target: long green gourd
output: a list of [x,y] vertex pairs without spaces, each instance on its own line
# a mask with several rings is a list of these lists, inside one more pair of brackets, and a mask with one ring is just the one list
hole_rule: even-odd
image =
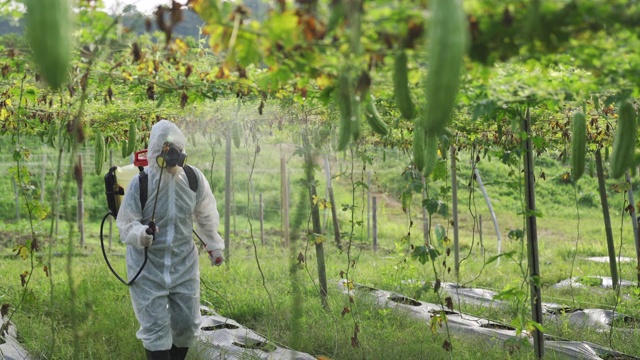
[[620,178],[633,163],[635,146],[637,137],[637,133],[636,114],[632,104],[628,101],[623,101],[619,108],[618,115],[618,127],[614,138],[613,149],[610,161],[610,175],[614,178]]
[[72,50],[71,29],[71,14],[68,0],[28,0],[24,2],[28,11],[25,15],[26,35],[33,54],[34,60],[40,73],[52,89],[57,90],[67,81]]
[[572,121],[572,170],[571,172],[574,182],[578,180],[583,174],[585,169],[586,147],[586,119],[584,113],[580,112],[576,112],[573,116]]
[[426,78],[425,94],[426,98],[426,108],[421,117],[422,125],[428,134],[437,135],[443,132],[449,121],[455,102],[458,91],[461,71],[463,64],[463,56],[467,50],[468,40],[468,24],[460,0],[431,0],[431,16],[429,20],[428,47],[428,72]]

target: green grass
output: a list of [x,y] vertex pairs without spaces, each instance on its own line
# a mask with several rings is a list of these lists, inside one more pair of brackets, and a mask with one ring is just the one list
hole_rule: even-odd
[[[101,254],[95,252],[89,256],[74,258],[74,280],[76,292],[76,314],[71,315],[68,280],[65,273],[54,273],[54,298],[50,299],[49,282],[38,272],[30,284],[23,303],[13,319],[18,325],[30,353],[39,357],[72,358],[74,338],[71,321],[75,315],[78,334],[79,358],[96,359],[121,358],[139,358],[143,356],[141,346],[134,336],[137,326],[129,301],[127,289],[112,276],[102,261]],[[346,255],[331,250],[328,255],[328,271],[330,278],[328,310],[322,309],[314,281],[314,254],[307,253],[308,268],[302,269],[302,295],[301,316],[298,321],[303,333],[298,350],[315,355],[322,355],[337,359],[359,359],[363,357],[380,359],[401,358],[448,358],[448,353],[440,347],[447,337],[443,330],[433,335],[428,323],[417,321],[404,313],[378,307],[365,296],[358,296],[353,303],[338,289],[339,269],[346,269]],[[294,335],[291,331],[291,293],[288,274],[288,264],[282,250],[278,248],[260,248],[258,252],[268,290],[274,301],[272,308],[250,248],[247,243],[234,247],[229,268],[212,268],[202,259],[202,300],[222,315],[229,317],[267,337],[277,344],[287,344]],[[377,281],[363,281],[367,283],[386,283],[388,274],[395,271],[395,259],[379,258],[361,254],[361,262],[374,262],[384,270]],[[1,291],[11,303],[23,295],[18,276],[3,276]],[[464,338],[457,338],[453,340],[455,358],[474,358],[475,353]],[[1,274],[9,275],[27,264],[22,260],[8,259],[0,265]],[[360,331],[358,335],[359,347],[351,347],[351,341],[356,324]],[[64,269],[67,260],[63,258],[54,258],[53,268]],[[501,358],[501,348],[487,349],[494,358]],[[358,280],[362,275],[357,264],[353,277]],[[123,259],[111,256],[116,268]],[[350,314],[341,315],[345,306],[351,309]],[[421,273],[418,268],[409,271]]]
[[[405,313],[377,306],[365,295],[356,296],[353,302],[341,292],[337,285],[341,272],[348,268],[347,254],[327,245],[327,271],[329,279],[329,310],[322,309],[318,295],[314,251],[299,244],[294,247],[306,255],[306,267],[300,270],[302,305],[298,325],[303,334],[292,334],[292,297],[289,274],[288,251],[275,246],[257,247],[258,260],[264,273],[259,273],[250,241],[235,239],[228,267],[210,267],[203,254],[201,265],[202,300],[222,315],[229,317],[267,337],[276,344],[289,344],[294,335],[301,335],[298,350],[337,359],[431,358],[448,358],[449,354],[441,348],[447,334],[441,329],[432,334],[428,323],[411,318]],[[77,330],[79,335],[79,358],[97,359],[142,357],[142,348],[134,336],[137,326],[129,301],[128,292],[109,272],[94,241],[85,251],[89,256],[73,258]],[[73,337],[68,280],[64,270],[67,258],[55,257],[52,268],[60,270],[53,273],[55,295],[51,300],[49,283],[42,272],[36,271],[25,296],[16,271],[25,268],[27,262],[17,259],[6,259],[0,265],[3,300],[12,303],[24,295],[25,300],[13,319],[18,325],[30,353],[46,356],[53,350],[53,358],[71,358],[73,351]],[[419,286],[402,282],[407,279],[428,280],[433,278],[429,269],[411,262],[403,262],[401,256],[386,247],[378,256],[367,250],[353,254],[350,259],[356,259],[356,265],[350,268],[350,278],[356,282],[413,296]],[[598,290],[574,288],[571,292],[544,287],[545,301],[566,302],[572,297],[576,299],[576,306],[592,307],[611,306],[614,301],[611,290]],[[520,286],[513,274],[518,266],[503,260],[498,268],[491,264],[484,269],[479,286],[486,282],[489,288],[496,288],[497,284]],[[585,340],[608,345],[610,337],[592,330],[558,326],[549,328],[550,332],[568,339]],[[455,359],[477,359],[476,346],[486,340],[455,336],[452,340]],[[470,308],[469,312],[508,324],[524,308],[493,312]],[[616,349],[638,355],[638,345],[630,340],[630,334],[616,331],[611,339]],[[622,300],[618,310],[631,310],[630,315],[638,316],[638,296]],[[502,346],[487,347],[483,345],[483,356],[492,359],[504,358]],[[122,269],[124,259],[115,255],[123,250],[118,246],[110,256],[115,267]],[[477,270],[478,262],[464,262],[460,272]],[[351,347],[351,340],[356,324],[360,331],[358,335],[359,348]],[[434,293],[423,293],[421,300],[437,302]],[[518,353],[513,358],[532,357]],[[342,316],[345,306],[352,311]],[[266,290],[261,282],[264,274]]]
[[[464,161],[459,161],[460,272],[455,275],[453,251],[447,256],[445,247],[434,238],[434,227],[439,223],[453,237],[448,217],[433,215],[431,236],[440,253],[433,270],[431,262],[423,265],[410,257],[411,247],[422,244],[421,195],[414,192],[410,212],[403,212],[400,197],[409,184],[401,176],[407,157],[399,153],[382,160],[378,157],[366,168],[372,172],[371,190],[378,200],[378,251],[374,253],[367,232],[367,197],[363,187],[352,188],[352,182],[368,182],[361,162],[329,154],[341,231],[345,233],[342,251],[336,248],[328,209],[325,247],[329,284],[328,311],[320,306],[314,246],[305,244],[305,236],[290,249],[281,248],[280,147],[264,143],[254,169],[250,144],[234,150],[234,200],[229,267],[211,268],[203,257],[201,272],[203,301],[222,315],[227,316],[283,345],[296,344],[296,350],[337,359],[443,358],[478,359],[478,348],[486,359],[533,358],[531,350],[523,349],[511,355],[500,345],[488,345],[485,339],[462,336],[452,337],[453,355],[441,347],[447,336],[443,328],[432,334],[429,324],[393,310],[378,307],[365,296],[356,296],[353,302],[338,289],[337,282],[348,270],[349,280],[431,302],[440,301],[434,292],[421,287],[437,279],[500,292],[521,288],[524,297],[528,293],[526,247],[519,238],[509,238],[509,232],[525,229],[520,213],[523,201],[517,177],[508,175],[511,169],[497,161],[482,162],[480,170],[500,222],[502,252],[510,255],[486,264],[497,252],[497,238],[483,198],[476,186],[468,187],[470,168]],[[78,255],[67,259],[69,223],[60,219],[57,240],[51,246],[52,260],[52,278],[46,277],[41,265],[14,257],[12,247],[29,239],[30,226],[24,218],[16,223],[12,216],[12,190],[0,198],[4,204],[0,272],[0,303],[10,303],[18,311],[13,315],[30,353],[39,358],[68,359],[78,349],[77,359],[143,358],[142,345],[134,338],[137,327],[126,288],[112,276],[100,254],[97,219],[106,212],[101,176],[87,175],[85,204],[87,208],[86,247],[80,250],[75,229],[72,247]],[[555,290],[552,285],[570,277],[609,276],[609,265],[585,261],[586,257],[607,255],[596,181],[586,176],[575,187],[559,180],[566,166],[545,160],[546,181],[538,178],[536,192],[538,209],[544,214],[537,219],[543,301],[579,307],[612,309],[640,319],[640,292],[635,288],[623,288],[618,297],[613,290],[590,287]],[[561,324],[548,324],[545,332],[573,340],[590,341],[640,357],[640,344],[632,340],[633,330],[603,333]],[[189,162],[203,170],[210,180],[223,217],[224,162],[220,146],[210,174],[210,150],[203,145],[189,151]],[[610,193],[613,232],[620,255],[635,258],[635,248],[628,215],[622,213],[622,194]],[[510,324],[530,317],[529,300],[516,296],[506,299],[510,307],[504,310],[468,307],[468,313]],[[291,188],[291,224],[301,196],[297,180],[303,176],[301,159],[289,149],[285,152]],[[305,255],[304,267],[298,271],[300,304],[298,316],[294,314],[294,296],[289,262],[300,253]],[[48,258],[51,219],[33,224],[43,249],[37,255]],[[265,206],[265,246],[260,245],[256,200],[262,193]],[[124,274],[123,248],[116,235],[110,257],[116,268]],[[438,195],[450,180],[430,181],[429,194],[452,206],[447,194]],[[635,281],[637,272],[634,263],[619,264],[621,279]],[[318,196],[326,197],[322,157],[317,157]],[[34,270],[27,288],[21,286],[19,274]],[[482,214],[484,251],[479,247],[478,218]],[[71,265],[75,296],[71,296],[67,267]],[[299,229],[306,232],[309,213],[305,209]],[[342,204],[355,204],[354,223],[350,212],[342,210]],[[359,347],[351,347],[357,323]],[[0,181],[10,190],[6,177]],[[323,225],[325,211],[320,211]],[[346,306],[351,311],[341,315]]]

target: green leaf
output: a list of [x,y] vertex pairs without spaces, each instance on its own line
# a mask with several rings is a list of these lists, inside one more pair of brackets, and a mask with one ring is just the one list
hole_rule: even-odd
[[521,241],[524,237],[524,231],[521,229],[513,229],[509,231],[508,235],[507,235],[510,240],[519,241]]
[[436,162],[436,165],[431,175],[432,177],[435,181],[442,180],[446,180],[448,175],[448,172],[447,163],[448,162],[440,160]]
[[270,41],[278,44],[288,50],[292,49],[296,45],[298,37],[300,33],[297,27],[299,19],[293,10],[289,10],[279,13],[275,13],[264,23],[264,27],[268,35]]
[[426,293],[430,292],[433,288],[430,284],[425,282],[419,289],[417,289],[415,294],[414,297],[415,298],[417,299],[421,297],[423,292]]
[[241,66],[246,68],[252,64],[260,63],[261,56],[258,45],[256,41],[256,36],[252,34],[246,33],[242,33],[239,37],[234,51],[236,56],[236,60]]
[[411,255],[413,260],[417,259],[421,264],[426,264],[428,260],[435,261],[440,254],[438,250],[432,247],[423,246],[414,247],[413,251]]
[[514,258],[513,257],[516,253],[516,251],[512,251],[510,252],[504,253],[492,256],[485,262],[485,265],[487,265],[493,262],[502,257]]
[[504,290],[501,291],[492,298],[495,300],[514,300],[523,299],[526,297],[526,293],[521,289],[517,288],[509,287]]
[[427,199],[423,200],[422,205],[427,211],[429,215],[432,215],[436,213],[439,207],[440,203],[437,199]]
[[444,227],[440,224],[436,224],[435,228],[435,232],[437,240],[441,242],[443,241],[443,240],[446,236],[446,231]]
[[446,203],[442,203],[444,202],[440,201],[440,205],[439,209],[438,214],[444,218],[448,218],[449,216],[449,205]]
[[538,275],[534,275],[536,276],[529,277],[530,281],[536,286],[540,287],[542,284],[542,278]]
[[541,324],[532,320],[530,320],[526,322],[526,329],[529,331],[537,330],[544,333],[547,332],[547,329]]
[[410,190],[416,193],[421,193],[423,189],[423,185],[421,180],[419,179],[413,179],[409,185]]
[[166,94],[164,93],[162,93],[159,97],[156,104],[156,108],[160,108],[163,104],[166,98]]
[[356,188],[361,187],[366,190],[370,189],[369,188],[367,184],[361,181],[358,181],[354,183],[354,187]]
[[401,196],[401,200],[402,206],[403,211],[405,212],[410,208],[412,197],[412,192],[408,191],[404,191]]

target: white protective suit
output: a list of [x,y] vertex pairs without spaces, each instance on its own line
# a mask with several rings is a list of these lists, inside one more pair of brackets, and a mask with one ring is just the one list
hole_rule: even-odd
[[139,245],[155,208],[155,218],[158,231],[152,244],[148,249],[148,261],[138,278],[130,287],[130,295],[134,311],[140,325],[137,335],[147,350],[155,351],[170,349],[174,344],[178,347],[190,347],[195,341],[195,336],[200,324],[200,289],[198,252],[192,236],[193,222],[197,225],[196,230],[206,245],[206,251],[224,250],[224,241],[217,232],[220,220],[215,199],[208,182],[200,170],[194,168],[198,181],[198,189],[194,193],[189,187],[187,176],[181,167],[174,168],[174,174],[166,168],[162,171],[160,188],[158,182],[161,169],[155,160],[161,154],[163,145],[167,141],[185,150],[186,138],[175,124],[164,119],[152,126],[147,154],[148,166],[145,170],[148,175],[148,195],[145,207],[141,209],[138,176],[134,177],[127,189],[117,216],[117,223],[122,241],[128,244],[126,254],[128,281],[134,276],[144,261],[144,248]]

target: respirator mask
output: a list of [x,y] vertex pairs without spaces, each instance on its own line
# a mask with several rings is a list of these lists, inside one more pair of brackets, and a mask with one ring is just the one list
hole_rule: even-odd
[[166,142],[163,144],[162,153],[156,159],[157,164],[162,168],[169,167],[173,167],[178,166],[183,167],[186,161],[187,154],[182,151],[183,150],[172,143]]

